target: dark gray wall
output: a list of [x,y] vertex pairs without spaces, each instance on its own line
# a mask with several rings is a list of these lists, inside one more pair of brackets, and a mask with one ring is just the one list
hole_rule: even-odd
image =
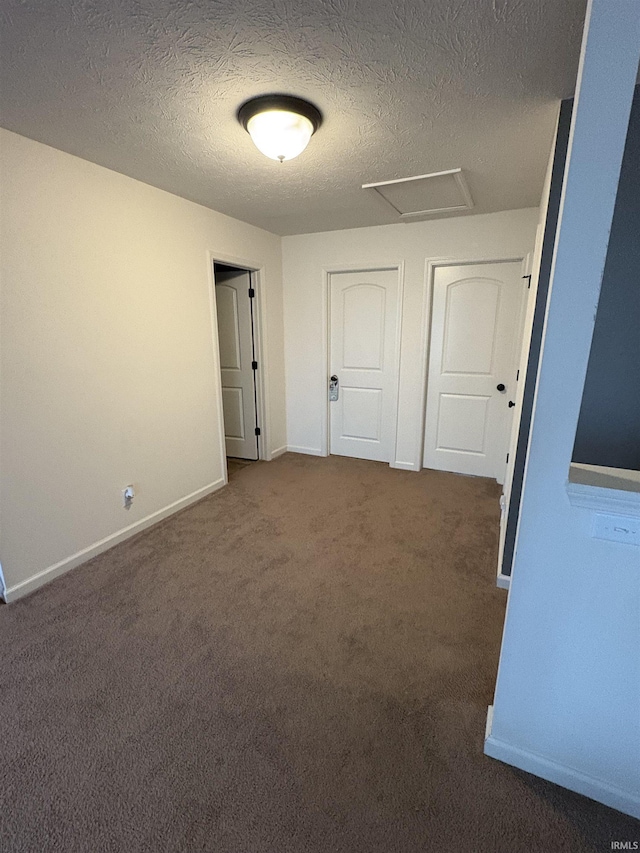
[[596,320],[573,456],[573,461],[640,471],[640,87],[636,87],[629,127]]

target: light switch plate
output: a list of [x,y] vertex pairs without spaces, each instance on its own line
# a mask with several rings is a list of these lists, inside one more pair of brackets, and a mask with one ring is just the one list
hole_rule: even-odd
[[592,535],[597,538],[620,542],[625,544],[640,545],[640,518],[631,518],[614,515],[608,515],[596,513],[593,519]]

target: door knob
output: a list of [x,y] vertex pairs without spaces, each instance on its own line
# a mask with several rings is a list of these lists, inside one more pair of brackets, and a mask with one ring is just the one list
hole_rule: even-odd
[[510,408],[514,407],[515,406],[515,402],[513,401],[509,401],[508,406]]
[[339,380],[336,374],[330,377],[329,388],[329,401],[334,402],[338,400],[339,396]]
[[499,392],[504,392],[506,386],[502,383],[501,383],[496,386],[496,387]]

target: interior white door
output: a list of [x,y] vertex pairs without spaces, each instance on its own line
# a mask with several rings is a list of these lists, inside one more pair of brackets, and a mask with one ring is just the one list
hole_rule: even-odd
[[397,269],[332,273],[330,277],[330,376],[338,376],[338,399],[330,402],[330,452],[334,454],[372,460],[391,462],[394,454],[397,413],[398,362],[398,316],[399,278]]
[[519,262],[494,263],[436,267],[434,278],[431,332],[425,428],[424,467],[494,478],[502,484],[504,477],[513,405],[515,391],[516,364],[521,334],[524,296],[527,288]]
[[227,456],[254,460],[258,458],[256,430],[257,424],[255,398],[254,372],[252,368],[253,346],[251,303],[249,295],[250,273],[246,271],[215,271],[215,283],[225,434],[226,452]]

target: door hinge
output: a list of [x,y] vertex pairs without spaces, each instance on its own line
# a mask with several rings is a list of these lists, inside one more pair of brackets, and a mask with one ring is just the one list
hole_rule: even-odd
[[261,434],[261,431],[259,427],[256,427],[255,430],[255,435],[258,436]]
[[254,298],[255,296],[255,289],[253,288],[249,288],[248,292],[249,296],[249,298]]
[[256,361],[252,361],[252,370],[257,370],[258,368],[258,362]]
[[531,274],[529,274],[521,277],[524,279],[527,279],[528,281],[527,287],[529,290],[531,283],[531,278],[532,278]]
[[509,461],[509,453],[507,453],[506,458],[506,463],[510,462]]

